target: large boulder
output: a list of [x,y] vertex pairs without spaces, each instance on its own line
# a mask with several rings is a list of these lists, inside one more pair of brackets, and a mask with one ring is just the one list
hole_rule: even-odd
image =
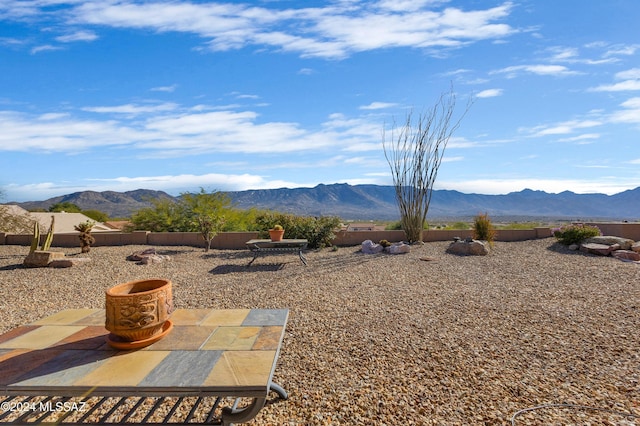
[[631,248],[632,251],[640,253],[640,241],[638,241],[633,244]]
[[390,246],[387,249],[388,252],[392,254],[397,254],[410,253],[411,249],[410,245],[407,244],[403,242],[397,242],[399,243],[394,243]]
[[588,244],[591,243],[606,245],[611,246],[618,244],[622,250],[630,250],[634,243],[634,241],[630,239],[614,236],[595,236],[587,239],[582,243]]
[[606,244],[590,243],[583,243],[580,247],[580,251],[587,253],[600,255],[604,256],[608,256],[614,251],[621,249],[621,248],[618,244],[610,245]]
[[52,261],[62,259],[66,256],[63,252],[44,251],[42,250],[37,250],[27,255],[22,264],[27,267],[47,267]]
[[446,251],[448,253],[460,255],[487,255],[489,251],[485,243],[481,241],[477,240],[467,239],[469,240],[459,240],[452,242],[449,246]]
[[618,259],[623,260],[632,261],[636,262],[640,261],[640,253],[634,251],[628,250],[618,250],[613,252],[612,251],[612,256]]
[[376,243],[370,240],[366,240],[362,243],[361,247],[361,251],[366,254],[374,254],[382,252],[385,248],[381,245]]

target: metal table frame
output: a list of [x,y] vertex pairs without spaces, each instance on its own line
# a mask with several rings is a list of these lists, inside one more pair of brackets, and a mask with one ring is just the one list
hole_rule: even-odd
[[280,241],[272,241],[268,239],[253,239],[246,242],[246,246],[253,254],[253,259],[246,265],[249,266],[255,261],[259,254],[280,253],[293,253],[297,252],[301,261],[306,267],[307,261],[304,255],[304,251],[308,245],[308,240],[304,239],[284,239]]

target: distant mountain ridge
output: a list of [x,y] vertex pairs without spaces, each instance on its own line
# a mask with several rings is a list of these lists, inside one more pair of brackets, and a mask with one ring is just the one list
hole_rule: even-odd
[[[494,217],[538,217],[589,220],[601,219],[640,220],[640,187],[613,195],[599,194],[577,194],[569,191],[553,194],[528,189],[503,195],[468,194],[450,190],[434,190],[428,216],[432,218],[447,218],[470,217],[485,212]],[[286,188],[227,192],[236,206],[243,209],[252,208],[269,209],[298,214],[318,216],[334,215],[346,220],[397,220],[399,216],[394,187],[374,185],[321,184],[311,188]],[[178,199],[162,191],[140,189],[123,193],[112,191],[85,191],[52,198],[44,201],[16,203],[26,209],[47,209],[53,204],[60,202],[71,202],[83,209],[95,209],[105,212],[111,217],[127,217],[139,209],[150,206],[149,199],[159,198]]]
[[21,207],[28,210],[42,209],[46,210],[53,204],[64,202],[69,202],[75,204],[83,210],[98,210],[107,214],[111,217],[128,217],[134,212],[142,208],[153,205],[147,200],[161,198],[174,199],[176,198],[162,191],[140,189],[126,192],[106,191],[101,192],[93,191],[84,191],[51,198],[44,201],[35,201],[16,203]]

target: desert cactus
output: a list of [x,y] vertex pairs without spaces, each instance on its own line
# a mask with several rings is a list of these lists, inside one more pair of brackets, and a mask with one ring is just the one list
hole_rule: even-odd
[[34,222],[33,236],[31,245],[29,253],[31,254],[32,253],[36,251],[38,247],[40,238],[40,230],[39,223],[36,219]]
[[95,243],[95,238],[91,234],[92,229],[95,223],[95,222],[89,220],[74,226],[74,229],[80,233],[79,237],[81,246],[81,253],[89,253],[91,244]]
[[49,250],[50,247],[53,240],[54,227],[55,221],[55,217],[51,215],[51,223],[44,242],[43,242],[41,250],[45,251]]

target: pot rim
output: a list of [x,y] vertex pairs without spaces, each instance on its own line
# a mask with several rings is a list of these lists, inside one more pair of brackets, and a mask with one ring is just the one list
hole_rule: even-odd
[[[118,284],[110,288],[105,291],[106,295],[110,297],[130,297],[134,295],[146,295],[158,291],[158,290],[171,285],[171,280],[162,278],[150,278],[144,279],[130,281]],[[144,282],[152,282],[154,281],[163,283],[149,290],[132,293],[124,293],[121,291],[123,288],[132,287],[139,283]]]

